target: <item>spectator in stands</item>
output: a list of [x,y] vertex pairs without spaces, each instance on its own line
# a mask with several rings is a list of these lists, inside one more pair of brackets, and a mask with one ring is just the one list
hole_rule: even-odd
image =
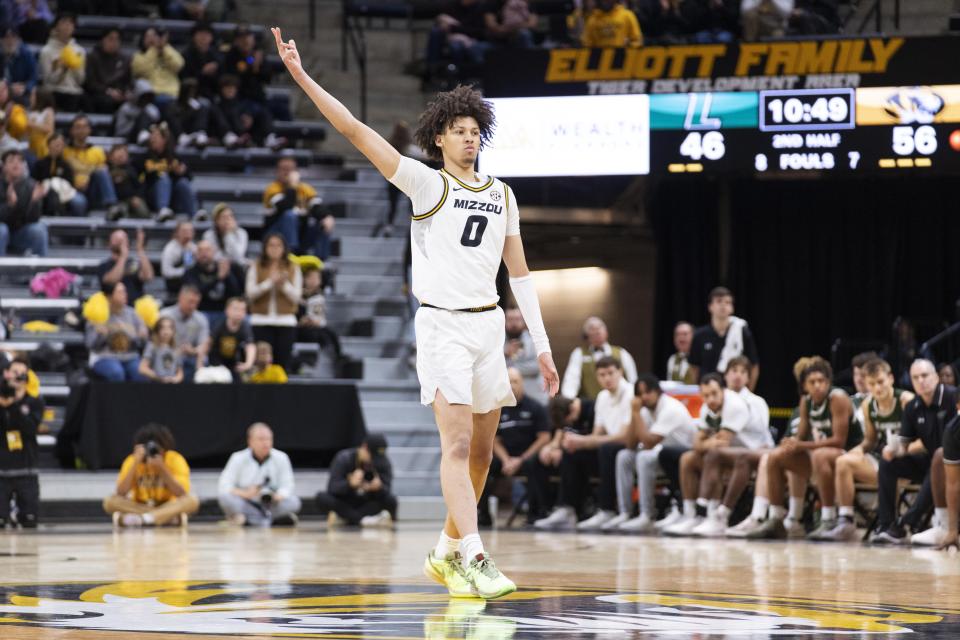
[[235,75],[239,80],[238,96],[243,100],[258,105],[258,108],[265,108],[266,102],[265,86],[269,83],[271,74],[262,49],[257,48],[256,37],[249,27],[241,24],[237,26],[233,36],[233,42],[231,47],[224,57],[223,64],[223,73]]
[[[552,433],[544,406],[525,394],[523,377],[519,370],[511,367],[507,370],[511,387],[517,402],[515,406],[503,407],[494,445],[494,455],[487,478],[487,482],[478,504],[478,522],[480,526],[490,526],[492,522],[489,501],[495,479],[506,477],[511,478],[525,472],[539,454],[540,449],[550,442]],[[528,522],[532,523],[535,519],[528,512]]]
[[225,147],[230,148],[246,147],[262,144],[270,133],[271,124],[264,112],[250,112],[243,101],[238,96],[239,80],[235,75],[228,74],[219,77],[219,91],[212,111],[214,131]]
[[439,69],[445,48],[454,62],[463,76],[476,75],[482,67],[485,55],[492,45],[486,41],[487,29],[486,15],[488,11],[487,4],[482,0],[453,0],[438,16],[429,36],[427,53],[428,73],[433,74]]
[[105,323],[99,324],[87,322],[85,343],[90,352],[90,362],[93,373],[105,380],[112,382],[141,381],[142,377],[139,372],[140,350],[148,335],[147,329],[141,318],[128,303],[127,288],[122,281],[103,285],[103,292],[107,296],[109,307],[109,317]]
[[[879,464],[878,477],[878,526],[871,542],[901,544],[907,541],[907,527],[916,531],[932,504],[930,470],[933,453],[941,448],[944,429],[957,413],[957,388],[940,383],[933,362],[919,358],[910,366],[910,377],[917,395],[904,409],[900,433],[884,447]],[[917,483],[922,483],[922,488],[906,514],[897,518],[897,486],[899,478],[905,478]]]
[[98,276],[102,286],[105,290],[109,286],[121,282],[125,285],[125,290],[134,301],[143,296],[144,285],[152,280],[155,276],[153,267],[150,260],[145,251],[145,235],[143,229],[138,229],[136,235],[136,256],[130,256],[129,237],[125,231],[118,229],[111,233],[109,241],[110,257],[100,264],[97,270]]
[[14,99],[21,104],[29,104],[29,99],[39,81],[38,71],[36,58],[30,48],[21,40],[16,27],[7,27],[2,38],[2,53],[3,77],[10,85],[10,90]]
[[609,345],[606,322],[597,317],[590,317],[585,322],[583,328],[583,338],[587,345],[574,349],[570,356],[561,387],[561,395],[571,398],[580,397],[595,400],[601,389],[596,374],[596,362],[606,356],[611,356],[621,363],[623,373],[628,383],[634,384],[637,378],[637,371],[634,359],[623,347]]
[[29,96],[29,109],[27,113],[27,126],[28,150],[37,159],[44,159],[49,152],[47,141],[49,137],[55,130],[55,115],[53,98],[49,91],[43,90],[33,90]]
[[89,144],[88,139],[92,131],[89,117],[79,113],[72,121],[69,132],[69,143],[63,153],[64,160],[71,165],[74,175],[74,187],[85,195],[90,207],[96,209],[107,208],[109,215],[118,202],[113,183],[107,170],[106,155],[101,147]]
[[795,7],[789,18],[789,30],[791,34],[804,35],[819,35],[836,34],[841,28],[841,22],[838,11],[839,0],[796,0]]
[[108,159],[108,167],[111,181],[118,201],[116,206],[110,208],[107,213],[107,219],[111,221],[123,218],[131,218],[142,219],[152,217],[143,195],[143,187],[138,172],[130,161],[127,144],[117,144],[111,148]]
[[566,432],[562,438],[563,456],[560,463],[561,489],[559,507],[553,514],[535,523],[535,527],[543,529],[566,528],[576,523],[578,513],[583,511],[590,476],[600,475],[598,508],[595,515],[575,525],[578,530],[598,530],[616,516],[617,503],[616,492],[616,456],[624,447],[632,417],[633,385],[624,379],[620,362],[611,356],[605,356],[596,362],[596,376],[602,389],[597,397],[594,410],[595,420],[592,433],[588,435]]
[[515,307],[508,307],[505,313],[505,330],[506,338],[504,346],[504,353],[508,367],[515,367],[524,378],[524,388],[526,393],[539,402],[546,398],[543,391],[536,352],[533,342],[519,309]]
[[70,14],[61,14],[56,17],[51,30],[50,38],[41,50],[39,57],[40,70],[43,86],[53,93],[57,108],[66,111],[80,111],[84,103],[83,86],[85,78],[85,50],[72,38],[76,27],[75,17]]
[[235,267],[225,258],[218,258],[213,245],[206,238],[197,244],[195,264],[187,270],[184,276],[184,281],[200,290],[201,298],[199,309],[208,317],[211,326],[216,326],[223,318],[224,305],[230,298],[243,295],[244,289],[242,272],[239,267]]
[[323,289],[322,271],[315,267],[307,267],[302,271],[303,287],[303,293],[298,311],[298,324],[296,338],[297,342],[313,343],[318,345],[321,350],[327,347],[333,348],[335,362],[339,363],[343,357],[340,340],[336,333],[328,326],[326,312],[326,299]]
[[85,87],[89,110],[99,113],[114,113],[126,100],[131,84],[131,61],[121,50],[121,34],[119,28],[113,27],[107,29],[86,59]]
[[164,308],[160,313],[160,317],[168,317],[174,320],[176,332],[176,343],[183,360],[183,379],[191,383],[198,367],[203,365],[210,332],[210,327],[206,316],[198,311],[198,307],[200,300],[200,292],[196,287],[190,284],[184,284],[179,291],[177,304]]
[[776,37],[782,37],[785,33],[787,26],[787,22],[794,10],[794,0],[742,0],[740,10],[743,36],[746,41],[753,41],[759,38]]
[[158,0],[157,4],[161,7],[161,15],[167,18],[182,20],[204,20],[206,15],[209,0]]
[[232,454],[220,475],[218,485],[218,502],[228,521],[239,526],[294,526],[298,523],[297,515],[301,507],[301,502],[295,491],[293,468],[288,455],[273,447],[273,431],[266,423],[255,423],[247,429],[247,448]]
[[161,316],[157,321],[151,332],[151,336],[145,348],[139,367],[139,373],[145,379],[153,382],[178,384],[184,380],[183,356],[178,348],[175,323],[172,317]]
[[8,150],[16,150],[25,151],[28,147],[26,140],[29,125],[27,112],[23,105],[16,103],[11,97],[8,83],[4,80],[0,80],[0,129],[3,133],[0,137],[0,154]]
[[688,384],[695,384],[696,380],[689,365],[689,357],[694,331],[693,327],[689,322],[681,321],[675,325],[673,336],[673,343],[676,351],[668,359],[666,380]]
[[266,187],[263,197],[263,206],[271,212],[265,219],[264,226],[267,233],[281,233],[291,248],[302,253],[309,253],[325,260],[330,255],[331,237],[335,224],[333,216],[322,205],[322,200],[313,187],[302,181],[295,158],[286,155],[277,161],[276,172],[276,179]]
[[60,211],[75,216],[84,216],[87,211],[87,201],[83,194],[76,190],[73,185],[74,175],[71,166],[62,158],[66,143],[63,134],[54,131],[49,137],[47,143],[48,155],[34,164],[32,177],[43,186],[45,191],[56,195]]
[[686,42],[686,36],[690,29],[688,18],[681,9],[684,4],[684,0],[640,0],[637,4],[637,14],[645,40],[649,43],[653,42],[659,44],[680,44]]
[[392,466],[386,454],[387,441],[381,434],[368,434],[359,447],[346,449],[337,453],[330,465],[328,491],[317,493],[316,500],[320,513],[327,512],[329,525],[343,524],[367,527],[390,526],[396,520],[397,500],[391,492],[393,475]]
[[224,72],[222,56],[214,44],[214,33],[210,23],[198,22],[191,29],[191,42],[184,55],[184,64],[180,72],[181,81],[191,78],[197,81],[200,95],[211,100],[218,94],[218,78]]
[[212,118],[212,112],[211,105],[208,99],[200,96],[197,81],[191,77],[181,81],[180,93],[177,101],[169,103],[165,110],[165,117],[171,132],[171,137],[181,147],[192,146],[199,149],[205,148],[211,143],[207,131],[211,128]]
[[224,320],[215,327],[210,339],[210,343],[207,349],[209,366],[223,366],[230,369],[236,383],[252,370],[256,357],[256,348],[253,333],[247,321],[247,301],[241,297],[233,297],[228,300],[225,306]]
[[151,423],[142,427],[134,434],[134,450],[124,461],[118,476],[115,493],[104,500],[103,506],[105,511],[113,516],[114,527],[131,527],[174,525],[186,526],[188,515],[195,513],[199,507],[198,498],[190,493],[190,469],[184,457],[174,449],[175,440],[168,427]]
[[[413,133],[409,125],[404,120],[397,120],[388,141],[401,155],[423,161],[427,160],[422,151],[413,142]],[[394,222],[401,198],[402,193],[393,183],[387,182],[387,191],[389,204],[384,222],[377,225],[372,234],[374,238],[382,234],[385,237],[391,237],[394,232]]]
[[258,260],[248,269],[245,288],[246,296],[251,304],[251,322],[256,338],[272,344],[278,365],[285,369],[289,366],[292,347],[296,334],[296,311],[302,295],[302,275],[300,269],[290,260],[288,248],[282,236],[276,233],[267,235],[263,242],[263,250]]
[[24,528],[36,528],[40,495],[38,475],[39,463],[37,437],[38,429],[43,420],[44,404],[42,398],[31,396],[27,391],[29,365],[25,359],[17,357],[3,370],[0,386],[0,426],[5,436],[6,447],[0,448],[0,529],[11,523],[11,502],[14,497],[17,508],[17,523]]
[[32,179],[27,172],[25,159],[21,151],[11,150],[4,153],[2,157],[2,179],[0,179],[0,193],[4,199],[0,203],[0,255],[7,255],[8,249],[34,256],[46,256],[49,242],[47,227],[41,220],[44,193],[43,186]]
[[[696,431],[693,418],[682,402],[662,392],[658,379],[653,374],[642,374],[639,378],[635,388],[636,394],[632,401],[632,419],[627,434],[626,447],[617,454],[617,488],[619,515],[607,523],[605,528],[633,532],[649,532],[653,530],[656,519],[655,491],[660,454],[665,448],[676,449],[681,454],[692,447]],[[639,515],[632,519],[633,503],[632,494],[635,482],[638,491],[639,503]],[[679,486],[679,476],[669,478],[674,485]]]
[[160,107],[176,99],[179,93],[179,72],[184,64],[184,60],[180,53],[169,44],[169,34],[164,28],[148,27],[141,37],[139,51],[135,53],[132,62],[132,74],[135,79],[140,78],[146,79],[156,93],[156,103]]
[[225,258],[235,265],[242,266],[247,264],[246,256],[248,247],[248,233],[243,227],[239,226],[232,208],[228,204],[221,202],[214,206],[212,210],[213,225],[203,233],[203,240],[209,242],[215,250],[217,259]]
[[179,292],[186,272],[196,262],[197,246],[194,242],[194,229],[193,224],[187,221],[179,221],[175,226],[172,237],[165,245],[161,257],[161,274],[164,279],[168,293]]
[[517,48],[530,48],[534,45],[532,30],[538,25],[538,16],[531,11],[527,0],[506,0],[497,7],[488,5],[485,20],[488,37],[494,42]]
[[711,318],[710,323],[697,329],[694,333],[689,359],[694,379],[698,379],[707,373],[716,372],[724,373],[730,360],[737,356],[746,356],[753,365],[749,386],[751,390],[755,389],[760,369],[756,343],[746,321],[733,315],[734,311],[734,298],[732,292],[724,287],[717,287],[710,291],[708,299],[708,308]]
[[157,212],[157,221],[162,222],[173,218],[174,212],[192,216],[198,212],[197,198],[190,180],[190,175],[186,165],[175,155],[168,128],[162,124],[150,126],[147,153],[141,168],[146,194],[147,203],[151,210]]
[[114,119],[114,134],[125,139],[128,143],[143,144],[149,139],[150,127],[160,123],[162,119],[161,110],[153,103],[156,96],[151,85],[147,80],[140,78],[134,84],[133,91],[127,93],[125,101],[119,106]]
[[957,380],[958,378],[956,370],[953,364],[947,363],[940,363],[937,368],[937,372],[941,382],[946,385],[953,386],[957,386]]
[[284,368],[279,365],[273,363],[273,349],[269,342],[259,341],[256,344],[256,357],[254,362],[254,366],[247,381],[251,383],[270,384],[284,384],[288,382],[288,378]]
[[633,11],[626,7],[617,0],[597,0],[597,7],[587,16],[582,37],[582,44],[586,47],[638,47],[643,45],[643,39],[638,20]]
[[49,33],[51,24],[55,19],[47,0],[13,0],[12,5],[11,25],[18,30],[26,42],[33,44],[40,44],[46,41]]
[[555,491],[549,480],[549,476],[556,474],[563,457],[563,437],[568,432],[588,435],[593,431],[594,421],[594,401],[577,398],[571,399],[560,396],[550,399],[549,410],[550,421],[553,432],[552,440],[539,451],[537,458],[525,468],[528,475],[528,510],[529,518],[535,521],[545,518],[554,503]]

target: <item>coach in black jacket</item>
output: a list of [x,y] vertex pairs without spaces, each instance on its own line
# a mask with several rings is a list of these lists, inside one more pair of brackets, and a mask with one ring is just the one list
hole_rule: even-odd
[[39,500],[37,430],[43,419],[44,405],[43,400],[27,395],[28,364],[24,360],[17,358],[4,370],[0,388],[0,427],[4,432],[4,439],[0,449],[0,527],[11,523],[11,499],[15,494],[18,513],[16,520],[22,527],[36,528]]
[[389,525],[396,520],[397,500],[391,492],[392,476],[392,466],[386,455],[386,439],[380,434],[369,434],[359,447],[346,449],[337,453],[331,464],[328,491],[318,493],[316,497],[319,512],[329,512],[328,521],[331,525],[343,522],[350,525],[377,526]]

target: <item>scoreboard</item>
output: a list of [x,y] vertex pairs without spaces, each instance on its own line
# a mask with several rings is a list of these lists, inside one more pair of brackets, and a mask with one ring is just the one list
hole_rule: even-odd
[[481,153],[481,170],[497,176],[573,176],[577,175],[738,173],[775,174],[897,172],[960,172],[960,85],[907,86],[771,90],[699,93],[492,98],[499,125],[488,149]]

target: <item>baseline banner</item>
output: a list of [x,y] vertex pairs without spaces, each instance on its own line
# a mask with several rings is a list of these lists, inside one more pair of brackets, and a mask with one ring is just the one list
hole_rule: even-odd
[[484,89],[487,97],[520,97],[564,95],[658,94],[790,90],[955,84],[960,83],[960,67],[955,63],[960,50],[960,36],[919,36],[915,37],[872,37],[699,45],[650,46],[633,49],[503,49],[490,51],[485,66]]

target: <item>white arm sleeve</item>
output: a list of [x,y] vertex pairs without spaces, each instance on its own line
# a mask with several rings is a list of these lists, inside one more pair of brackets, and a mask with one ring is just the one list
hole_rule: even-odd
[[541,314],[540,306],[534,282],[531,275],[517,278],[510,278],[511,288],[534,344],[538,356],[543,353],[550,352],[550,345]]

